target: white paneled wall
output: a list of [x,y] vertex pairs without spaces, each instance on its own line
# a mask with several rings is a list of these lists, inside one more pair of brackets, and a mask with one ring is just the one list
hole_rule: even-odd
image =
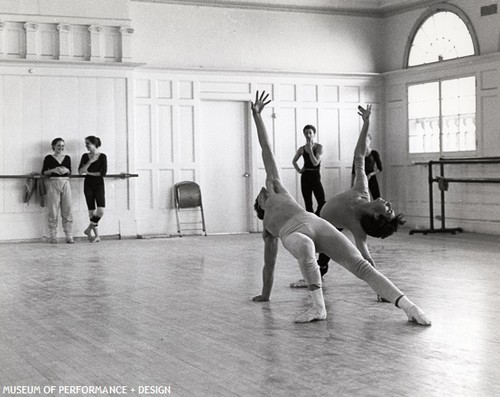
[[[434,79],[475,75],[477,84],[476,113],[476,125],[477,151],[467,152],[461,156],[474,157],[486,157],[499,156],[500,152],[498,129],[500,122],[500,113],[498,109],[498,89],[500,82],[500,58],[496,55],[475,58],[474,63],[467,59],[448,62],[444,65],[436,65],[410,69],[386,74],[384,83],[385,87],[385,155],[388,172],[384,172],[388,198],[397,210],[404,212],[410,227],[429,228],[428,166],[420,163],[438,159],[440,154],[408,155],[408,145],[407,99],[406,94],[407,85]],[[500,205],[498,199],[500,186],[491,184],[450,184],[450,188],[445,194],[447,227],[461,227],[468,231],[499,234],[500,230]],[[445,175],[451,177],[498,177],[499,165],[478,166],[468,165],[466,166],[445,166]],[[435,215],[440,216],[439,199],[439,191],[434,183]],[[440,221],[435,219],[435,227],[440,227]],[[453,152],[449,157],[461,155]],[[435,167],[435,176],[440,169]]]
[[[208,232],[245,232],[258,230],[259,224],[251,211],[254,199],[264,182],[263,166],[248,104],[256,89],[269,91],[274,101],[263,114],[287,188],[302,203],[299,175],[295,171],[291,162],[297,148],[305,142],[301,131],[305,124],[312,124],[318,127],[318,139],[325,147],[322,176],[327,198],[349,187],[353,151],[360,127],[357,107],[359,103],[374,103],[373,135],[376,147],[381,143],[378,112],[381,99],[380,82],[378,76],[279,76],[273,75],[249,76],[238,74],[203,73],[198,75],[172,72],[144,71],[135,74],[134,95],[135,164],[139,175],[136,198],[138,234],[171,234],[176,232],[175,215],[173,201],[173,184],[185,180],[193,180],[201,185],[204,202],[209,203],[207,225]],[[247,203],[246,207],[237,209],[228,200],[240,201],[234,194],[234,189],[243,191]],[[231,212],[231,216],[245,221],[237,224],[224,219],[224,214],[209,216],[219,210],[216,206]],[[246,147],[242,162],[230,158],[233,153],[225,153],[237,147]],[[224,134],[232,134],[224,148]],[[250,174],[244,183],[240,181],[244,173]],[[216,162],[220,158],[228,157],[226,163]],[[215,118],[223,119],[220,126]]]
[[136,142],[134,155],[136,168],[139,178],[137,184],[137,220],[139,234],[166,234],[175,233],[176,228],[172,187],[175,183],[182,180],[196,180],[200,167],[195,161],[196,156],[195,139],[195,106],[194,108],[192,81],[185,81],[174,79],[170,76],[160,76],[153,78],[146,76],[137,76],[134,85],[134,110]]
[[[66,152],[71,156],[74,174],[84,150],[84,137],[90,134],[100,136],[103,142],[102,151],[108,155],[110,173],[136,172],[140,177],[131,181],[106,179],[107,210],[101,225],[102,233],[110,235],[168,235],[177,233],[172,187],[179,181],[191,180],[200,183],[206,207],[208,233],[227,233],[257,231],[260,225],[252,211],[254,198],[264,183],[263,167],[248,103],[257,89],[270,91],[273,101],[264,114],[287,189],[302,203],[299,178],[291,163],[294,153],[304,141],[302,129],[305,124],[315,124],[318,129],[318,139],[325,147],[322,175],[327,197],[349,187],[353,150],[361,124],[356,109],[358,103],[374,103],[374,120],[372,124],[376,146],[380,144],[378,114],[381,95],[380,78],[376,76],[279,75],[274,73],[254,75],[215,72],[189,73],[178,71],[130,71],[103,67],[92,69],[40,66],[29,69],[21,66],[3,67],[0,82],[1,174],[27,174],[40,171],[43,157],[51,152],[50,141],[59,136],[66,140]],[[34,199],[28,206],[22,202],[23,179],[0,179],[0,220],[5,227],[0,230],[0,240],[41,238],[46,232],[46,212]],[[73,179],[72,184],[76,236],[81,236],[88,220],[83,193],[83,180]],[[186,220],[196,220],[198,215],[194,214]]]
[[[57,137],[62,137],[66,143],[66,153],[71,157],[73,173],[77,173],[80,158],[85,151],[84,138],[89,135],[98,135],[103,142],[102,151],[108,155],[109,173],[127,171],[128,163],[127,108],[126,104],[127,82],[126,78],[107,73],[95,76],[87,71],[80,75],[66,76],[53,73],[30,75],[23,71],[14,68],[10,71],[4,70],[0,78],[0,125],[1,131],[0,174],[17,175],[41,171],[43,157],[52,152],[50,142]],[[41,238],[46,233],[46,212],[34,197],[29,205],[22,202],[24,179],[0,179],[0,219],[3,226],[0,230],[0,240]],[[107,210],[101,226],[103,234],[119,234],[123,229],[123,224],[130,224],[128,185],[127,181],[107,179],[106,187]],[[83,179],[72,179],[73,213],[75,224],[75,235],[81,235],[88,221],[87,210],[83,193]]]

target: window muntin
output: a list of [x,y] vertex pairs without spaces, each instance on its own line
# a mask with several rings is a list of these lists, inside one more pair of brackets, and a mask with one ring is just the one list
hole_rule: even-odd
[[473,55],[475,54],[475,49],[471,34],[467,26],[461,18],[453,12],[447,11],[438,11],[425,20],[420,26],[415,35],[411,44],[408,60],[408,66],[414,66]]
[[442,80],[408,86],[409,153],[435,153],[467,151],[472,151],[476,149],[476,81],[474,76],[464,77],[463,78]]

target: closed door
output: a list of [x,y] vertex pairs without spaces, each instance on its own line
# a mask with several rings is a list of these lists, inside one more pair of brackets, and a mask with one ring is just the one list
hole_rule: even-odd
[[207,228],[207,233],[235,233],[248,232],[250,228],[249,223],[252,203],[248,196],[248,192],[251,185],[251,176],[248,169],[248,104],[244,102],[228,101],[204,101],[201,105],[200,123],[201,137],[200,143],[201,153],[201,185]]

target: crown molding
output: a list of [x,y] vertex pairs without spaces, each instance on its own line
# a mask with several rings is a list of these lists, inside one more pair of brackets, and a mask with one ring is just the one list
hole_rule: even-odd
[[295,4],[271,4],[260,1],[243,1],[221,0],[130,0],[135,2],[165,4],[187,6],[198,6],[224,8],[259,10],[283,12],[312,13],[353,16],[376,17],[383,17],[378,7],[366,7],[362,8],[356,7],[347,7],[315,6]]
[[144,63],[124,62],[103,62],[81,61],[48,60],[4,59],[0,59],[0,67],[8,66],[17,67],[23,67],[28,68],[28,71],[31,75],[30,69],[37,67],[64,68],[71,67],[89,69],[119,69],[123,70],[127,69],[132,70],[144,66]]
[[380,78],[382,74],[371,72],[340,72],[288,70],[282,69],[235,69],[213,68],[177,68],[149,66],[144,64],[135,69],[135,72],[142,73],[167,73],[189,75],[213,75],[248,76],[256,77],[257,76],[264,76],[287,77],[291,76],[299,78],[317,78],[340,79],[351,79],[355,80],[364,79],[370,80]]
[[436,4],[449,2],[449,0],[397,0],[393,4],[385,5],[383,1],[372,2],[375,4],[373,5],[343,6],[344,5],[332,6],[327,5],[323,6],[308,5],[306,1],[302,4],[271,4],[260,0],[250,1],[220,0],[130,0],[134,2],[165,4],[187,6],[196,6],[226,8],[248,9],[285,12],[314,13],[378,18],[382,18],[423,8]]
[[92,17],[93,16],[85,17],[71,16],[53,15],[31,14],[5,13],[0,13],[0,20],[11,22],[26,22],[30,20],[35,20],[39,23],[61,23],[61,20],[64,20],[64,23],[70,24],[89,25],[93,24],[116,25],[131,25],[131,19],[112,18]]

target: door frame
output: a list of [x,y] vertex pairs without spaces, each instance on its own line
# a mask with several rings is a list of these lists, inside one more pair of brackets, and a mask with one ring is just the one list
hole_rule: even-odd
[[[246,204],[245,209],[246,227],[246,231],[236,232],[208,233],[209,235],[224,234],[244,234],[258,231],[258,220],[253,209],[253,203],[256,196],[258,178],[256,177],[258,171],[255,159],[255,152],[253,149],[254,141],[253,137],[252,118],[250,115],[250,109],[244,113],[244,119],[242,125],[244,127],[245,169],[244,173],[250,174],[245,179],[245,197]],[[202,122],[201,117],[203,103],[214,102],[236,103],[247,107],[249,102],[241,99],[223,98],[200,98],[199,103],[199,108],[196,115],[196,121],[198,126],[200,126],[196,144],[199,149],[200,157],[201,162],[202,150],[201,146]],[[201,171],[200,173],[200,186],[204,183]]]

